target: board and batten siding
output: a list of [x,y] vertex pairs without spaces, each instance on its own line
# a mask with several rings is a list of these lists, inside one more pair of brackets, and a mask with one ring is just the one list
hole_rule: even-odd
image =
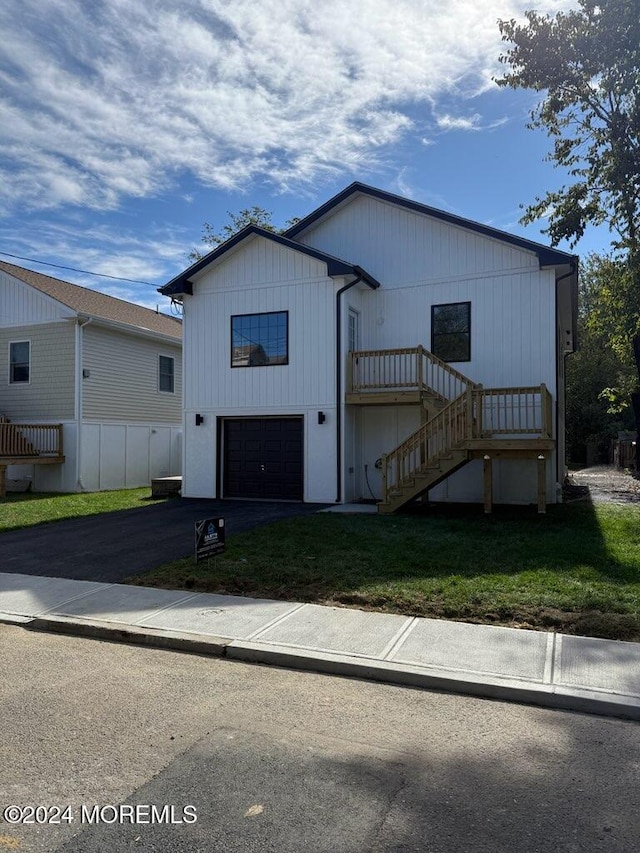
[[538,269],[536,254],[507,243],[426,215],[408,210],[387,202],[367,196],[358,196],[333,213],[326,220],[318,222],[296,238],[308,245],[361,266],[381,282],[384,288],[469,276],[500,270]]
[[[90,374],[83,381],[83,419],[108,422],[179,424],[182,417],[182,364],[180,343],[143,337],[113,330],[91,323],[83,328],[82,368]],[[174,357],[174,393],[159,391],[159,355]]]
[[[235,408],[248,407],[273,408],[335,403],[335,283],[326,274],[326,264],[262,238],[256,238],[241,252],[236,252],[226,261],[206,270],[194,285],[194,296],[185,298],[185,360],[190,366],[185,382],[185,408]],[[231,368],[231,317],[235,315],[288,311],[288,365]]]
[[[0,327],[0,355],[2,362],[0,369],[0,415],[5,415],[15,422],[63,421],[74,417],[75,371],[75,325],[71,322],[63,320],[57,322],[41,323],[34,325]],[[30,381],[26,383],[9,383],[9,343],[19,341],[30,341]]]
[[556,379],[556,336],[554,271],[544,270],[507,274],[488,274],[482,277],[400,288],[386,289],[363,293],[361,319],[362,349],[391,349],[399,347],[431,346],[431,305],[465,302],[471,302],[471,361],[452,363],[454,367],[473,380],[490,387],[538,385],[543,381],[555,395]]
[[473,380],[492,387],[546,384],[555,396],[556,360],[555,278],[553,270],[540,270],[536,253],[455,225],[366,195],[352,200],[325,220],[314,225],[298,238],[308,245],[358,264],[381,281],[381,289],[362,293],[361,349],[391,349],[400,347],[431,346],[431,305],[471,302],[471,361],[452,365]]
[[[185,397],[185,442],[183,495],[191,497],[215,497],[218,470],[217,447],[217,423],[225,417],[302,416],[304,423],[304,501],[334,501],[336,493],[335,470],[335,292],[345,282],[328,277],[325,263],[260,237],[256,237],[220,263],[208,267],[194,281],[194,295],[184,299]],[[231,368],[231,317],[235,315],[274,312],[288,311],[288,365]],[[318,425],[317,411],[325,412],[326,422]],[[195,413],[203,415],[204,423],[195,426]]]

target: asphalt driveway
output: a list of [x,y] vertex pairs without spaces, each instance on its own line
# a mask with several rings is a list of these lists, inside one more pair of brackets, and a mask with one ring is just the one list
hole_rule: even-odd
[[323,507],[319,504],[172,499],[160,504],[153,504],[134,509],[54,522],[0,534],[0,571],[103,582],[119,582],[130,575],[144,572],[167,562],[187,556],[194,551],[194,521],[213,516],[224,516],[228,536],[277,520],[316,512]]

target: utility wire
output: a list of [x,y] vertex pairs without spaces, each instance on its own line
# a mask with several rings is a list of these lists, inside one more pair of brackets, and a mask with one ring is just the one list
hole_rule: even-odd
[[132,283],[138,283],[156,288],[159,286],[146,281],[138,280],[134,280],[127,278],[93,272],[61,265],[21,256],[6,252],[0,251],[0,255],[31,262],[36,264],[50,266],[56,268],[80,273],[95,276]]

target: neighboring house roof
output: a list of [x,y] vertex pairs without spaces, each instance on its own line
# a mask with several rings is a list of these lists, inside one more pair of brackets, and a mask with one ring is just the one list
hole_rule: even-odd
[[0,260],[0,269],[17,279],[63,304],[80,314],[151,331],[178,339],[182,338],[182,325],[179,319],[166,315],[127,301],[5,262]]
[[359,182],[354,182],[349,186],[288,229],[284,236],[288,238],[294,238],[355,195],[366,195],[429,216],[535,253],[538,257],[541,266],[560,266],[577,263],[577,256],[554,249],[549,247],[455,215],[370,186]]
[[196,274],[247,238],[251,236],[259,236],[326,263],[329,276],[355,275],[361,277],[363,281],[372,288],[376,288],[381,285],[359,266],[342,260],[312,247],[300,243],[255,225],[248,225],[228,240],[210,252],[158,290],[165,295],[173,295],[192,292],[192,286],[191,277]]

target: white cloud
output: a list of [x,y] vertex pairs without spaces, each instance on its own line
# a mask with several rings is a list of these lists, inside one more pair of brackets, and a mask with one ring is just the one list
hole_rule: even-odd
[[444,114],[436,117],[436,124],[439,129],[445,131],[455,130],[470,131],[480,131],[493,129],[502,126],[509,120],[505,117],[483,124],[481,114],[475,113],[470,116],[453,116],[448,114]]
[[[25,235],[20,226],[3,225],[0,219],[0,244],[11,246],[18,258],[0,255],[0,259],[152,308],[159,304],[164,312],[168,310],[169,302],[154,289],[163,284],[174,274],[187,265],[185,235],[182,229],[163,227],[149,228],[143,237],[120,227],[95,226],[82,231],[72,222],[43,220],[32,223]],[[70,269],[57,268],[37,261],[54,260],[59,257],[64,266],[99,274],[106,277],[90,275]],[[135,280],[131,282],[113,280],[110,276]]]
[[[100,209],[115,209],[122,198],[157,195],[187,172],[203,185],[240,189],[254,179],[267,180],[280,189],[299,188],[326,175],[363,173],[389,160],[389,147],[415,127],[415,114],[429,114],[441,98],[463,100],[489,88],[501,48],[496,18],[518,16],[530,5],[526,0],[350,0],[260,0],[184,0],[179,5],[172,0],[105,0],[98,4],[74,0],[5,0],[0,9],[0,195],[8,208],[44,209],[68,204]],[[439,129],[481,129],[480,117],[456,118],[447,113],[438,120]],[[554,10],[566,4],[547,0],[546,7]]]

